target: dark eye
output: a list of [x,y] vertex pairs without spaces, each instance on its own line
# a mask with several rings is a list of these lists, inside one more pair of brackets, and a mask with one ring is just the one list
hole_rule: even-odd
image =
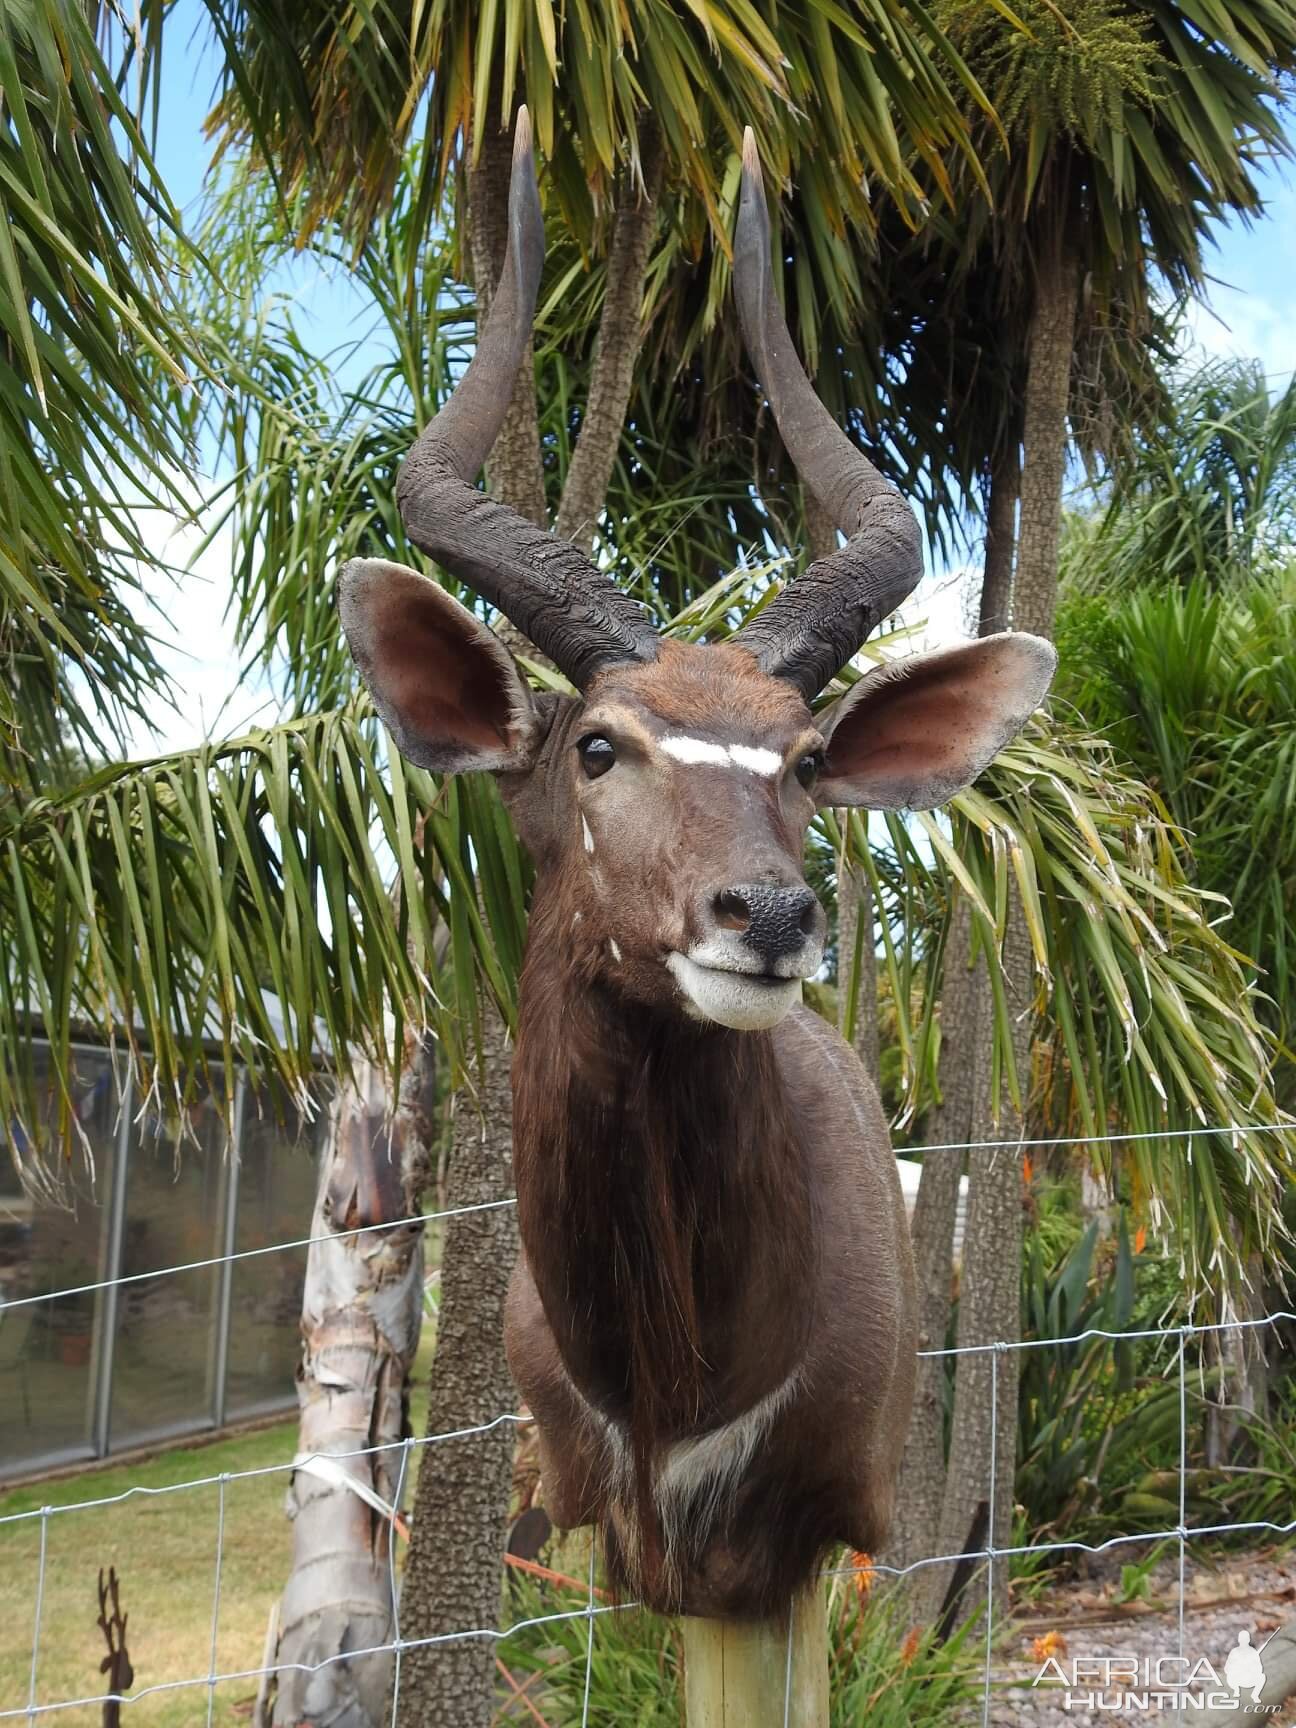
[[616,759],[615,747],[606,736],[595,734],[581,739],[577,747],[585,774],[589,779],[597,779],[612,767]]
[[808,789],[818,777],[823,765],[823,752],[811,752],[800,758],[795,767],[796,776],[801,785]]

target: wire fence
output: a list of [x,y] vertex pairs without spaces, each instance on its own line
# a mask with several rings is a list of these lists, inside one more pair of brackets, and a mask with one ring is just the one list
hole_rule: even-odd
[[[394,1728],[399,1707],[402,1657],[416,1649],[482,1639],[501,1644],[534,1627],[583,1620],[587,1625],[581,1728],[591,1721],[595,1624],[600,1618],[636,1609],[638,1603],[601,1601],[595,1583],[595,1547],[591,1543],[586,1601],[579,1607],[521,1618],[500,1626],[475,1626],[423,1637],[402,1636],[394,1540],[387,1543],[393,1636],[384,1642],[331,1655],[313,1663],[279,1661],[221,1670],[217,1664],[229,1488],[237,1483],[313,1469],[335,1472],[344,1464],[400,1452],[394,1497],[390,1505],[370,1491],[362,1495],[395,1525],[401,1513],[411,1456],[427,1447],[532,1424],[530,1415],[508,1410],[487,1421],[361,1449],[296,1454],[292,1459],[156,1485],[134,1483],[116,1493],[0,1514],[0,1532],[26,1526],[39,1530],[27,1702],[0,1709],[0,1721],[34,1722],[75,1709],[122,1707],[169,1694],[206,1692],[204,1721],[213,1723],[217,1688],[231,1683],[264,1682],[290,1672],[313,1675],[334,1665],[390,1656],[394,1662],[390,1717]],[[51,1525],[84,1513],[215,1488],[215,1557],[207,1671],[126,1690],[44,1700],[38,1695]],[[1114,1331],[1095,1326],[1053,1337],[993,1341],[917,1352],[924,1359],[985,1355],[990,1359],[988,1502],[994,1507],[998,1485],[999,1363],[1009,1353],[1076,1347],[1090,1341],[1173,1341],[1179,1412],[1178,1519],[1165,1529],[1118,1534],[1095,1544],[1065,1537],[1020,1545],[995,1545],[989,1533],[982,1546],[926,1556],[899,1567],[878,1559],[825,1569],[823,1578],[875,1573],[897,1579],[931,1567],[985,1562],[986,1589],[981,1718],[987,1728],[991,1718],[994,1642],[1005,1611],[997,1598],[996,1563],[1024,1556],[1100,1554],[1132,1545],[1176,1544],[1178,1556],[1177,1625],[1180,1672],[1185,1671],[1186,1565],[1190,1543],[1245,1534],[1281,1538],[1296,1534],[1296,1517],[1188,1524],[1188,1346],[1192,1340],[1223,1333],[1238,1335],[1296,1322],[1296,1312],[1281,1307],[1261,1316]],[[0,1301],[0,1313],[148,1279],[167,1278],[247,1259],[514,1206],[512,1196],[196,1260],[175,1266]],[[1001,1148],[1013,1152],[1114,1142],[1280,1131],[1272,1123],[1123,1134],[984,1141],[913,1148],[925,1154]],[[789,1623],[784,1721],[792,1703],[792,1631]]]

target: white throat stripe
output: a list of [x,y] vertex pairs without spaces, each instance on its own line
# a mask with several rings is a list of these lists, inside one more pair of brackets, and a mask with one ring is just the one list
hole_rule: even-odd
[[686,764],[704,764],[718,766],[736,766],[763,776],[772,777],[781,770],[782,760],[778,753],[768,749],[739,744],[728,746],[683,735],[669,735],[659,741],[663,752]]

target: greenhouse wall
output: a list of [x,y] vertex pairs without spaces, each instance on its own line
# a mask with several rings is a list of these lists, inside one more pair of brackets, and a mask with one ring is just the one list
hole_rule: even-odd
[[116,1080],[109,1051],[86,1045],[75,1049],[74,1101],[88,1152],[67,1171],[65,1205],[44,1204],[22,1190],[7,1157],[0,1164],[0,1302],[125,1279],[120,1283],[0,1312],[0,1481],[224,1426],[294,1406],[305,1248],[293,1249],[165,1276],[168,1268],[301,1238],[309,1233],[325,1114],[306,1124],[276,1091],[255,1093],[239,1079],[231,1135],[212,1096],[190,1105],[188,1130],[178,1146],[175,1123]]

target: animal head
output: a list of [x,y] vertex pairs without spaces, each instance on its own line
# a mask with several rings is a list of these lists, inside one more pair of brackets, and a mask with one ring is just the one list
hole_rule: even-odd
[[546,906],[545,939],[577,949],[614,990],[668,1012],[743,1030],[767,1028],[784,1016],[822,960],[825,916],[803,875],[804,833],[817,805],[929,809],[969,783],[1017,732],[1045,694],[1056,659],[1049,643],[1013,633],[896,661],[867,673],[840,699],[815,715],[809,704],[922,576],[920,532],[912,511],[830,418],[798,363],[774,292],[764,191],[751,132],[746,135],[733,279],[745,342],[791,458],[844,535],[845,545],[812,565],[725,643],[706,646],[659,638],[636,602],[616,589],[577,546],[551,536],[473,486],[502,423],[519,366],[528,353],[544,243],[526,110],[517,122],[505,269],[473,360],[451,398],[408,453],[396,489],[408,537],[507,616],[573,681],[577,697],[535,697],[502,641],[432,579],[382,560],[351,560],[337,586],[342,627],[380,715],[406,757],[435,772],[493,771],[537,867],[537,909]]

